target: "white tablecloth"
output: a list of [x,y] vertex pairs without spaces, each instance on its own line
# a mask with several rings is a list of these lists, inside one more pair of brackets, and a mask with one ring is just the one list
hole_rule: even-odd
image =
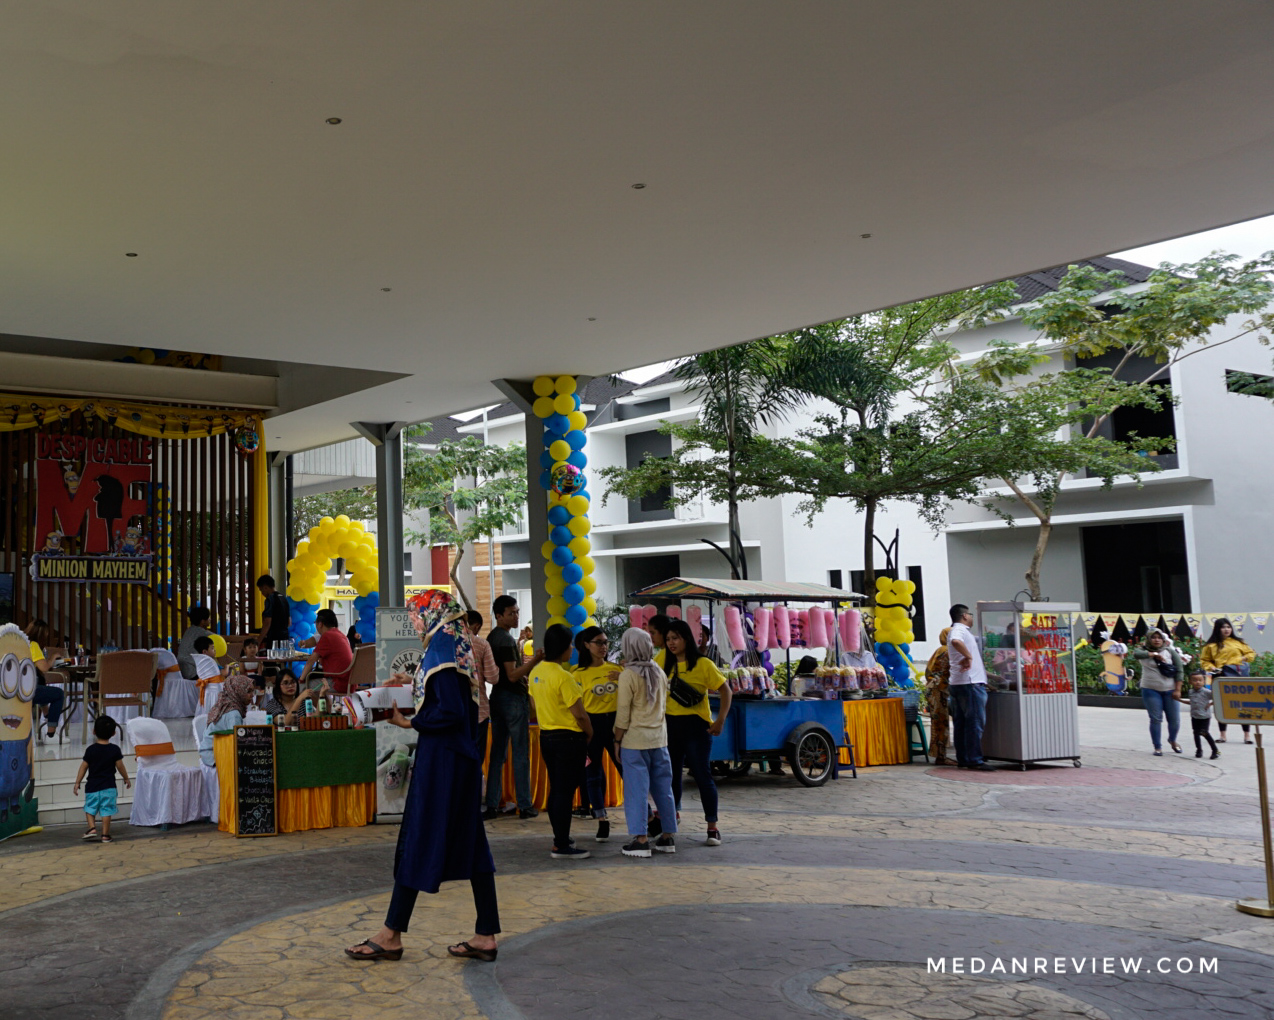
[[177,674],[170,674],[166,679],[163,693],[155,702],[154,718],[189,718],[198,713],[198,688],[195,682],[184,678]]
[[135,783],[134,796],[129,821],[130,825],[149,826],[184,823],[199,820],[208,816],[204,777],[201,766],[178,766],[171,768],[146,768],[139,765]]

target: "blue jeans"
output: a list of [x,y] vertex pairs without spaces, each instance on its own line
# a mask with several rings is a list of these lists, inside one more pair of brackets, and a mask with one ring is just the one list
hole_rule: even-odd
[[986,719],[987,690],[985,683],[949,684],[950,715],[953,727],[953,739],[958,766],[976,766],[984,761],[982,751],[982,735]]
[[676,809],[672,789],[672,769],[667,747],[649,749],[637,749],[621,748],[624,782],[624,808],[629,836],[634,838],[647,833],[647,795],[653,796],[659,815],[662,832],[676,833]]
[[502,773],[508,747],[512,744],[512,757],[517,806],[522,812],[533,809],[529,769],[529,695],[519,692],[510,692],[493,689],[489,699],[490,715],[491,749],[487,779],[486,808],[491,811],[499,811],[502,795]]
[[34,705],[44,705],[48,707],[46,725],[49,730],[55,729],[63,709],[65,698],[65,693],[62,688],[45,684],[37,686],[32,700]]
[[1150,720],[1149,727],[1153,745],[1155,750],[1161,750],[1161,724],[1166,715],[1168,723],[1168,743],[1176,743],[1179,729],[1179,706],[1173,696],[1173,691],[1159,691],[1142,688],[1141,692],[1143,703],[1149,714]]

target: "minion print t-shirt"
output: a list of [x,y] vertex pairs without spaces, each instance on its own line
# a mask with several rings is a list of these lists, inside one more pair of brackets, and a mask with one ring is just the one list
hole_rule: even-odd
[[602,665],[586,668],[575,668],[574,675],[582,690],[585,709],[588,714],[598,714],[613,713],[617,711],[619,666],[612,663],[606,663]]

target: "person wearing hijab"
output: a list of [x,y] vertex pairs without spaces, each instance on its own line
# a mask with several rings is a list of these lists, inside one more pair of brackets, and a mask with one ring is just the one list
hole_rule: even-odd
[[500,930],[493,861],[481,817],[482,755],[477,744],[478,714],[477,675],[465,625],[465,612],[450,594],[434,589],[413,597],[408,604],[425,650],[413,683],[416,710],[410,721],[395,710],[392,723],[415,731],[418,741],[414,768],[395,853],[393,893],[383,927],[377,935],[345,950],[346,955],[357,960],[402,960],[402,934],[406,932],[419,892],[437,893],[443,881],[469,880],[477,912],[474,936],[447,949],[452,957],[494,962],[498,956],[495,936]]
[[242,674],[229,676],[222,686],[218,699],[208,713],[207,724],[198,745],[198,750],[201,761],[208,766],[216,765],[213,753],[213,738],[215,734],[227,732],[241,724],[256,693],[254,685],[250,678]]
[[950,667],[947,640],[950,628],[943,628],[939,635],[939,646],[930,657],[925,671],[931,732],[930,747],[936,765],[956,765],[946,754],[949,737],[949,689],[948,684]]
[[620,648],[625,669],[619,675],[614,735],[620,748],[625,780],[624,810],[630,840],[621,848],[625,856],[650,858],[653,846],[647,838],[647,796],[653,797],[664,830],[653,844],[654,851],[675,854],[676,810],[672,787],[672,771],[665,717],[668,680],[661,668],[655,664],[653,643],[648,631],[631,627],[623,635]]

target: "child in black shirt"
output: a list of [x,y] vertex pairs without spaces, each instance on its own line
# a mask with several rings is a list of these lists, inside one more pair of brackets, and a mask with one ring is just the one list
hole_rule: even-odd
[[95,818],[102,818],[101,843],[113,842],[110,832],[111,819],[117,812],[117,790],[115,782],[115,770],[122,776],[126,788],[132,788],[124,763],[122,751],[118,745],[110,743],[118,728],[116,721],[109,716],[101,715],[94,722],[95,743],[86,748],[73,788],[73,795],[78,796],[79,788],[87,773],[85,810],[88,827],[82,838],[90,841],[97,840],[98,834],[95,825]]

